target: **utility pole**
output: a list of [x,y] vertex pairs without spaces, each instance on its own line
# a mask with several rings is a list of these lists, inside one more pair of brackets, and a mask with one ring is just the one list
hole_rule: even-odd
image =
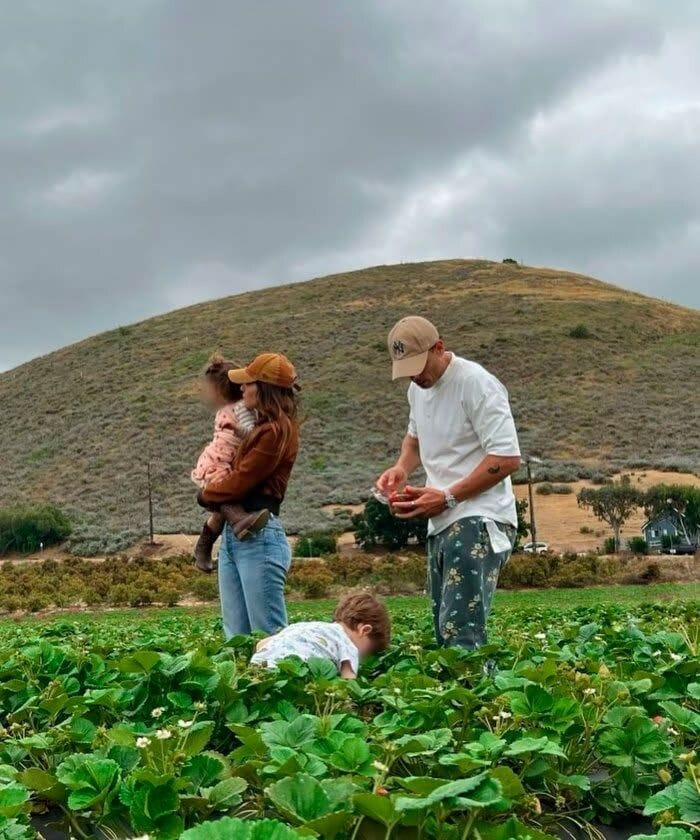
[[150,460],[147,463],[147,481],[148,497],[149,519],[149,532],[150,544],[154,546],[154,528],[153,513],[152,490]]
[[525,457],[528,485],[529,504],[530,514],[530,540],[532,547],[533,554],[537,554],[536,524],[533,487],[531,467],[531,463],[541,464],[542,462],[539,458],[529,455]]

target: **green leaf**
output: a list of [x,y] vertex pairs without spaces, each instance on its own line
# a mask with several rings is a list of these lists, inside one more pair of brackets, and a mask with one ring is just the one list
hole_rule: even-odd
[[318,720],[314,715],[300,715],[292,721],[281,720],[264,723],[261,726],[262,739],[268,747],[279,746],[284,746],[296,749],[314,739]]
[[117,667],[120,671],[128,673],[150,673],[160,661],[160,654],[154,651],[144,650],[137,650],[117,661]]
[[452,733],[450,729],[442,728],[418,734],[402,736],[394,741],[394,747],[397,748],[397,755],[430,755],[447,746],[452,742]]
[[668,826],[665,826],[660,828],[657,834],[651,835],[645,835],[639,834],[630,836],[627,840],[693,840],[692,835],[682,829]]
[[688,696],[696,700],[700,700],[700,682],[693,682],[688,685],[687,692]]
[[567,775],[558,773],[556,777],[557,782],[564,787],[573,787],[583,791],[589,791],[591,788],[591,782],[588,776],[577,774],[573,774]]
[[207,753],[201,753],[188,759],[183,768],[182,773],[183,777],[189,780],[194,790],[198,790],[202,787],[210,787],[214,785],[226,768],[226,764],[223,758],[215,754]]
[[700,796],[694,784],[688,779],[684,779],[670,786],[650,797],[646,803],[644,810],[644,815],[653,815],[668,810],[673,810],[677,812],[680,820],[693,823],[700,823]]
[[21,772],[20,772],[17,778],[21,783],[31,790],[42,792],[49,790],[58,784],[58,780],[53,774],[36,767],[31,767]]
[[291,828],[276,820],[263,820],[259,821],[245,820],[229,817],[225,817],[216,821],[205,822],[184,832],[179,840],[299,840],[302,836]]
[[504,766],[498,766],[488,771],[488,775],[500,784],[503,796],[510,800],[516,800],[525,795],[526,791],[519,777],[510,767]]
[[700,714],[699,714],[672,701],[666,701],[659,704],[661,708],[665,711],[670,719],[679,727],[692,732],[695,734],[700,734]]
[[621,767],[632,767],[635,761],[644,764],[658,765],[665,763],[671,759],[672,755],[668,745],[655,725],[645,717],[635,716],[630,719],[624,729],[618,728],[613,728],[603,731],[598,739],[598,749],[603,762]]
[[387,827],[393,826],[400,818],[399,812],[394,808],[393,801],[387,796],[382,796],[372,793],[358,793],[353,798],[353,802],[357,811],[361,814],[371,818],[381,823]]
[[92,744],[97,728],[91,721],[85,718],[78,717],[72,719],[69,727],[69,731],[72,741],[78,744],[87,745]]
[[22,785],[15,783],[10,783],[0,787],[0,815],[10,818],[14,817],[23,812],[25,803],[29,800],[30,796],[29,791]]
[[372,758],[370,749],[365,740],[355,736],[349,736],[343,742],[338,750],[330,756],[330,761],[331,765],[342,771],[359,774],[371,771],[372,767]]
[[513,756],[525,753],[533,753],[551,755],[566,758],[566,755],[558,744],[546,737],[536,738],[527,737],[521,738],[511,743],[505,753],[506,756]]
[[214,723],[210,721],[200,721],[194,723],[186,732],[183,743],[182,749],[187,756],[193,756],[203,751],[209,741],[214,730]]
[[331,807],[329,799],[321,784],[312,776],[305,774],[300,774],[295,776],[283,779],[266,788],[265,793],[275,806],[282,814],[299,823],[304,823],[323,816],[331,811]]
[[241,799],[241,795],[248,785],[244,779],[237,777],[231,777],[223,780],[207,791],[207,798],[212,806],[219,809],[225,809],[230,808],[240,803]]
[[547,834],[532,826],[524,824],[515,817],[510,817],[506,822],[498,824],[478,822],[475,827],[483,840],[557,840],[552,835]]
[[[398,796],[395,801],[395,808],[401,812],[430,809],[433,805],[453,799],[452,807],[456,809],[473,808],[482,808],[502,802],[502,792],[499,782],[488,777],[485,772],[476,776],[442,784],[426,796],[413,798],[404,796]],[[471,796],[464,796],[467,792]]]
[[192,707],[193,703],[192,697],[187,693],[180,691],[172,691],[166,695],[169,702],[178,709],[187,709]]

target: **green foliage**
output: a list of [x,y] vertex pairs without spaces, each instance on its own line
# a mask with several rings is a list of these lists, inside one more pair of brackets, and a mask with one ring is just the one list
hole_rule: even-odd
[[644,502],[644,495],[630,483],[629,476],[623,476],[619,482],[611,482],[599,488],[582,488],[577,497],[579,506],[590,510],[599,519],[610,525],[614,531],[613,553],[620,549],[620,531],[622,526],[629,518]]
[[628,539],[628,549],[634,553],[644,555],[648,554],[648,545],[646,541],[643,537],[635,536]]
[[571,494],[574,492],[572,487],[567,484],[554,484],[547,482],[545,482],[536,486],[536,493],[540,495],[552,495],[550,494],[565,495]]
[[17,507],[0,509],[0,555],[12,552],[29,553],[38,551],[42,546],[47,547],[64,541],[71,534],[71,524],[67,516],[57,508],[51,505],[30,505]]
[[337,552],[337,536],[331,532],[311,531],[298,535],[294,548],[294,556],[299,557],[320,557]]
[[[539,605],[530,595],[514,608],[499,601],[490,621],[490,644],[476,651],[436,648],[426,599],[393,602],[394,643],[389,651],[365,664],[356,680],[339,680],[331,662],[287,660],[275,672],[247,666],[253,639],[237,636],[224,646],[212,612],[169,612],[125,619],[117,614],[62,617],[52,622],[0,623],[0,835],[7,840],[30,840],[29,812],[62,814],[70,836],[149,836],[163,840],[290,840],[303,837],[340,838],[408,837],[498,840],[551,840],[562,833],[573,811],[593,822],[624,822],[642,811],[661,827],[658,837],[677,840],[670,824],[692,826],[700,819],[695,748],[700,731],[700,662],[694,639],[700,616],[697,602],[622,604],[619,592],[605,606],[597,589],[593,606],[584,606],[567,592],[567,608]],[[295,605],[298,618],[328,618],[328,606]],[[484,663],[494,657],[499,667],[495,676],[484,676]]]
[[412,539],[419,544],[425,544],[427,537],[427,520],[422,518],[408,519],[400,519],[392,515],[389,507],[372,498],[365,503],[364,511],[353,516],[356,543],[366,550],[379,546],[392,550],[405,547]]
[[526,517],[529,506],[527,499],[516,499],[517,528],[514,548],[514,552],[520,551],[522,541],[529,535],[530,531],[529,523]]
[[583,323],[580,323],[570,329],[569,333],[569,337],[577,339],[588,339],[593,337],[593,334],[589,328]]
[[691,539],[697,540],[700,535],[700,488],[692,485],[660,484],[649,488],[643,496],[643,504],[646,516],[650,519],[666,516],[675,522],[679,532],[683,533],[684,527]]

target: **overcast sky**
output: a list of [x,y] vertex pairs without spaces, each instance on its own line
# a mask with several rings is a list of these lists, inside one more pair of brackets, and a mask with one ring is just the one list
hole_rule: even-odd
[[381,263],[456,257],[516,258],[525,262],[571,269],[686,305],[700,306],[700,4],[694,0],[304,0],[208,0],[199,4],[186,0],[0,0],[0,370],[91,334],[187,304],[258,287]]

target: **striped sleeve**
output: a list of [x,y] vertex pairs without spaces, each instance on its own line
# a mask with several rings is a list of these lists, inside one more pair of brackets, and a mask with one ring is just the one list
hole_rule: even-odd
[[255,426],[257,421],[256,413],[250,409],[246,408],[242,400],[235,404],[234,411],[236,422],[241,431],[248,434]]

